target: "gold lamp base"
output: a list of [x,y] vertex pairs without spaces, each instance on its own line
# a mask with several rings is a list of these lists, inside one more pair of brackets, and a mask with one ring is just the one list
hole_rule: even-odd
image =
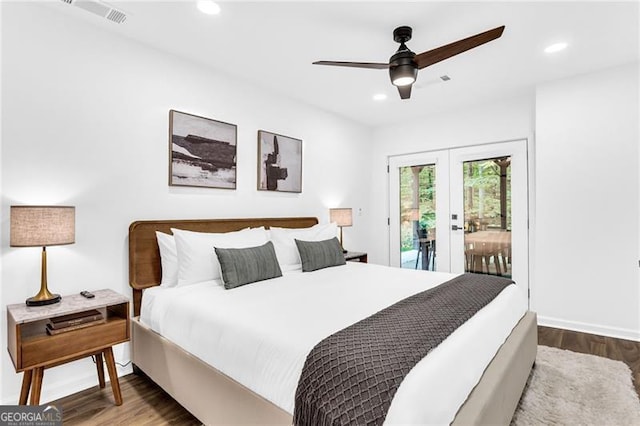
[[26,300],[26,305],[29,306],[42,306],[57,303],[61,301],[61,296],[58,294],[51,294],[51,298],[47,299],[38,299],[38,296],[31,297]]
[[343,244],[342,246],[343,240],[343,227],[341,226],[339,226],[340,230],[340,244],[342,248],[343,254],[345,254],[349,251],[345,249],[344,250]]
[[26,306],[42,306],[57,303],[61,301],[61,296],[58,294],[54,294],[50,293],[47,287],[47,272],[46,251],[46,247],[43,247],[41,261],[41,286],[40,290],[38,294],[26,300]]

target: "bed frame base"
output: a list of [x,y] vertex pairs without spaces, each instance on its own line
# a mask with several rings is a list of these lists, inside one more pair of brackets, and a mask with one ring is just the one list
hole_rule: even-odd
[[132,320],[132,361],[138,368],[191,413],[206,425],[258,424],[291,425],[292,421],[291,415],[184,350],[139,322],[139,317]]
[[[132,322],[132,360],[135,365],[203,423],[209,425],[261,424],[292,425],[292,416],[288,413],[202,361],[142,324],[135,318]],[[535,359],[537,348],[537,325],[535,312],[527,312],[514,329],[485,371],[481,379],[455,417],[452,425],[508,425],[514,413]]]
[[510,335],[485,370],[481,379],[457,413],[451,425],[509,425],[514,414],[536,358],[537,350],[537,318],[535,312],[527,312],[513,330]]

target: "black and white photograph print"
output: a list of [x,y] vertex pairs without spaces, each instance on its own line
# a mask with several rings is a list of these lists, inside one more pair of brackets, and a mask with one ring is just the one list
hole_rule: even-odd
[[237,129],[236,125],[173,110],[170,110],[169,125],[170,142],[169,185],[232,189],[236,189],[236,157]]
[[269,132],[262,130],[258,130],[258,190],[301,193],[302,191],[302,140],[289,137]]

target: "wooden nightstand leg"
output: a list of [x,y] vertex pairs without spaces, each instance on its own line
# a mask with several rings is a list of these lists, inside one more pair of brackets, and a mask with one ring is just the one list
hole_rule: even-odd
[[36,367],[33,371],[33,380],[31,388],[31,392],[30,405],[39,405],[42,383],[43,379],[44,367]]
[[122,397],[117,374],[115,363],[113,355],[112,348],[110,347],[104,350],[103,352],[106,362],[109,376],[114,396],[116,406],[122,405]]
[[28,400],[29,392],[31,387],[33,370],[25,370],[23,374],[23,378],[19,402],[20,405],[26,405]]
[[105,388],[105,383],[104,368],[102,352],[95,355],[95,357],[96,365],[99,383],[99,387],[101,388]]

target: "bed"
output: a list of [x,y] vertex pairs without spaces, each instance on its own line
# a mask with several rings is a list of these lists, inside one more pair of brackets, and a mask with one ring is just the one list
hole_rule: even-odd
[[[130,285],[133,289],[135,318],[132,323],[132,359],[136,369],[141,370],[205,424],[292,424],[292,400],[285,390],[272,392],[257,385],[245,376],[251,376],[251,368],[262,371],[272,367],[277,374],[279,369],[270,365],[239,367],[220,364],[218,368],[213,368],[207,354],[194,347],[186,348],[188,341],[217,340],[225,350],[234,345],[224,340],[219,332],[211,331],[194,316],[186,326],[178,324],[182,317],[188,317],[191,311],[172,304],[174,300],[195,296],[196,302],[219,290],[219,286],[199,282],[187,292],[179,289],[168,292],[156,287],[161,279],[160,259],[155,231],[168,232],[173,228],[204,232],[226,232],[257,226],[292,228],[306,228],[318,223],[316,218],[274,218],[270,219],[199,220],[193,221],[145,221],[132,223],[129,232]],[[537,341],[535,313],[529,312],[517,312],[512,309],[514,327],[510,326],[494,351],[480,368],[477,379],[465,392],[450,419],[451,424],[509,424],[535,358]],[[269,286],[296,289],[295,283],[302,279],[311,280],[314,274],[288,274],[271,282],[265,282],[245,291],[248,296],[263,300],[269,297]],[[389,272],[390,268],[372,265],[348,264],[344,270],[355,276],[370,274],[372,280]],[[399,414],[386,418],[389,423],[411,423],[402,414],[408,411],[402,408],[412,397],[395,397],[389,412]],[[242,341],[253,332],[240,324],[237,329],[225,329],[225,336],[233,335]],[[337,268],[330,268],[316,275],[328,282],[334,282]],[[449,276],[419,271],[410,271],[433,280],[446,280]],[[154,310],[169,319],[162,326],[150,317],[143,318]],[[180,329],[186,329],[205,337],[181,339]],[[435,400],[445,393],[437,390],[423,396],[429,400]],[[146,310],[140,318],[143,289],[150,289],[145,296]],[[273,350],[260,341],[252,351]],[[234,301],[230,299],[216,309],[221,312]],[[294,369],[288,373],[289,382],[300,372]],[[239,357],[241,353],[231,351],[220,356]],[[481,328],[499,328],[499,322],[493,325],[486,323]],[[451,347],[464,345],[466,341],[462,338]],[[354,296],[364,290],[354,286]],[[166,336],[157,331],[174,330]],[[411,280],[415,276],[405,275],[403,279]],[[409,388],[403,395],[411,395],[413,391]],[[304,346],[296,349],[304,354]],[[404,381],[398,393],[406,387]],[[479,334],[472,329],[468,333]],[[250,343],[245,343],[242,347],[249,347]],[[176,316],[182,308],[183,314]],[[296,363],[287,361],[287,365]]]

